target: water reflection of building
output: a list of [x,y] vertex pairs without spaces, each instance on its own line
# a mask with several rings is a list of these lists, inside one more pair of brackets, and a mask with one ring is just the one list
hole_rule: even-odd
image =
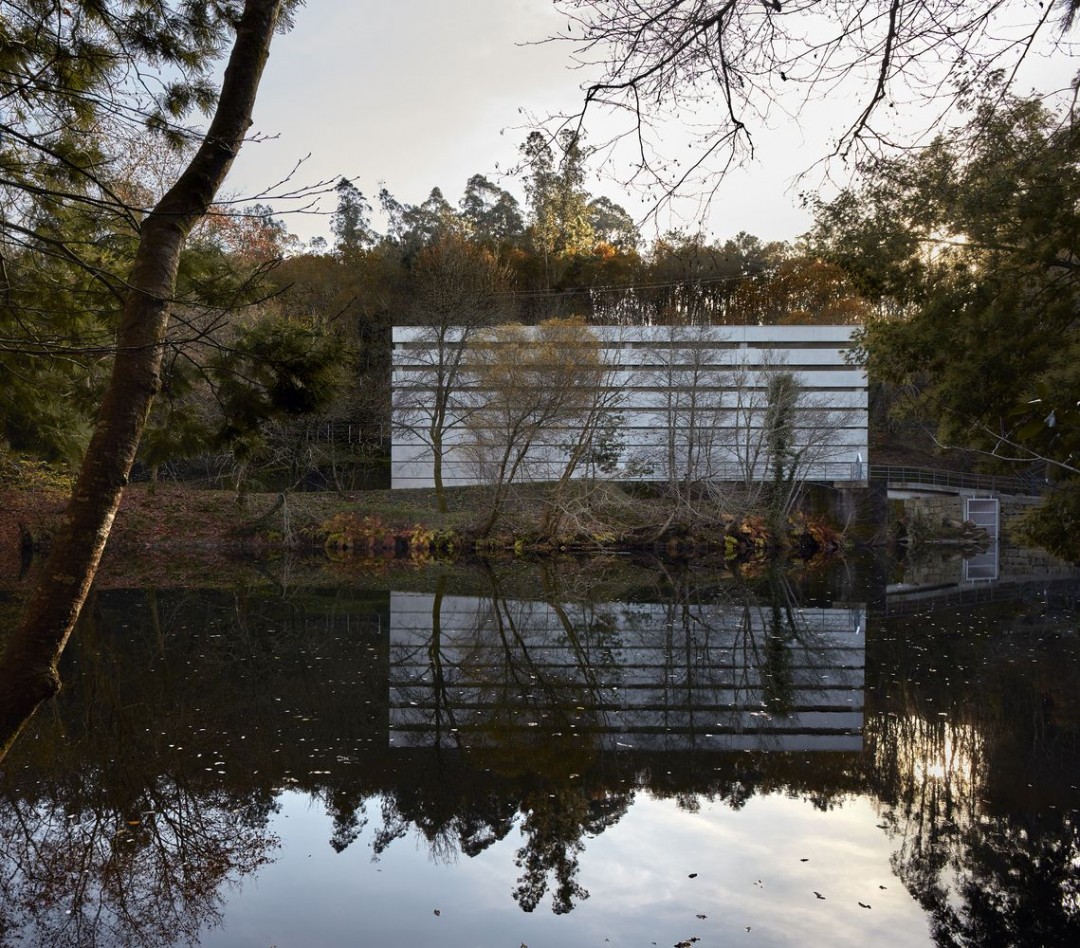
[[906,615],[951,609],[969,609],[981,604],[1016,602],[1055,602],[1064,608],[1075,608],[1080,573],[1073,565],[1056,563],[1038,551],[1003,549],[1001,557],[996,547],[992,554],[994,566],[1000,561],[1006,568],[993,580],[981,576],[977,581],[971,578],[973,572],[987,563],[987,559],[981,556],[966,558],[957,554],[936,556],[908,571],[903,582],[887,585],[881,610],[875,610],[875,617]]
[[767,602],[566,604],[516,600],[395,593],[391,596],[389,697],[392,746],[478,746],[536,729],[610,750],[672,751],[687,750],[859,751],[862,745],[865,633],[863,606],[799,609]]
[[[315,845],[429,848],[433,859],[472,858],[499,845],[517,847],[504,879],[523,909],[536,908],[547,886],[555,912],[570,911],[597,875],[583,855],[645,795],[689,809],[725,806],[737,812],[752,798],[778,794],[825,810],[854,804],[843,819],[863,846],[868,817],[890,840],[894,870],[925,912],[939,944],[1079,945],[1077,788],[1080,784],[1077,581],[1022,587],[1008,608],[956,602],[952,613],[871,616],[863,736],[839,733],[851,752],[755,754],[725,751],[741,733],[767,748],[829,733],[761,728],[761,703],[771,716],[862,710],[862,610],[798,608],[784,584],[698,586],[673,579],[640,588],[643,599],[672,593],[672,604],[560,605],[502,599],[413,596],[355,589],[101,591],[68,653],[64,687],[47,714],[38,714],[0,778],[0,943],[36,945],[171,945],[191,941],[219,920],[229,898],[276,853],[273,816],[288,787],[331,815],[332,830],[309,818],[280,841],[306,855]],[[739,696],[750,720],[741,731],[718,731],[724,688]],[[733,818],[724,825],[759,844],[760,822]],[[491,746],[495,753],[442,753],[443,746]],[[485,902],[492,889],[497,857],[485,868]],[[407,880],[423,903],[426,872]],[[821,828],[818,814],[807,814],[807,839]],[[857,662],[836,660],[847,646],[859,652]],[[530,575],[537,591],[555,585]],[[460,569],[440,579],[462,583]],[[492,577],[473,577],[475,591]]]

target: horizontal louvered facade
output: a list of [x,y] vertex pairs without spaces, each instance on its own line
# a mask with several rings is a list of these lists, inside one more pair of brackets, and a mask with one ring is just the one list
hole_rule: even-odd
[[[863,483],[867,476],[867,381],[864,369],[847,361],[853,326],[766,326],[644,327],[582,326],[580,343],[597,365],[584,384],[602,407],[595,437],[604,439],[605,476],[626,480],[748,482],[768,479],[769,384],[778,373],[789,373],[797,384],[798,398],[789,436],[799,459],[798,479],[834,483]],[[392,487],[432,487],[434,456],[441,440],[443,482],[447,487],[490,482],[490,458],[507,439],[499,425],[509,425],[492,405],[483,374],[472,370],[468,353],[458,362],[455,350],[464,331],[452,330],[440,346],[432,329],[394,328]],[[578,398],[578,409],[539,422],[515,478],[521,482],[558,479],[587,416]],[[489,357],[500,344],[478,330],[464,334],[466,348],[484,346]],[[432,436],[432,421],[439,391],[447,397],[439,439]],[[543,373],[532,364],[526,385],[534,386]],[[597,474],[581,464],[574,475]]]
[[774,611],[770,605],[733,603],[695,604],[610,603],[598,606],[446,596],[437,603],[432,595],[394,592],[391,597],[389,698],[392,746],[480,747],[490,743],[519,740],[535,727],[596,748],[674,751],[696,747],[712,750],[859,751],[862,742],[866,615],[862,606]]

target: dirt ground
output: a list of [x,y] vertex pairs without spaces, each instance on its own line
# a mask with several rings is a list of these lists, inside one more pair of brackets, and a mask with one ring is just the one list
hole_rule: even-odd
[[[461,528],[475,516],[476,498],[454,497],[449,514],[437,514],[433,491],[390,492],[370,491],[348,494],[326,493],[290,493],[282,506],[276,493],[251,493],[241,506],[232,491],[209,490],[167,483],[151,495],[146,484],[133,484],[126,489],[99,573],[99,583],[132,582],[144,577],[158,583],[184,583],[190,576],[224,578],[250,568],[253,560],[272,556],[285,547],[320,556],[326,521],[343,512],[375,517],[390,528],[408,528],[420,522],[439,528]],[[38,567],[62,517],[67,495],[60,489],[0,489],[0,590],[25,586],[31,570]],[[28,533],[40,545],[28,566],[22,538]]]
[[[101,569],[103,579],[120,572],[161,576],[192,565],[204,570],[218,567],[227,560],[255,550],[256,541],[243,538],[239,529],[273,506],[277,495],[252,495],[243,509],[237,506],[230,492],[197,490],[171,486],[151,496],[144,485],[134,485],[126,491],[112,531]],[[0,490],[0,589],[20,586],[31,568],[39,566],[61,519],[67,496],[59,490]],[[309,526],[322,512],[319,508],[339,508],[342,499],[316,501],[321,495],[310,495],[311,499],[291,505],[298,529]],[[28,564],[25,536],[31,536],[37,547]],[[268,521],[265,528],[281,530],[281,514],[279,510],[276,523]]]

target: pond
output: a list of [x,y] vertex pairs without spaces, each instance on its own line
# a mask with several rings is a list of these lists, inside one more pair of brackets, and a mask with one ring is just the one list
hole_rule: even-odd
[[63,693],[37,716],[0,773],[0,945],[410,946],[1053,945],[1080,944],[1080,585],[1072,573],[994,584],[889,577],[880,563],[843,567],[801,581],[781,572],[736,580],[702,569],[612,559],[554,565],[427,569],[414,575],[340,574],[321,585],[261,582],[220,589],[119,589],[98,591],[65,658]]

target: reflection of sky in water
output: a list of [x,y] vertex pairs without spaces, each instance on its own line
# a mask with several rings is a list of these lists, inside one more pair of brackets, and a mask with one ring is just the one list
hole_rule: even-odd
[[[287,598],[214,592],[104,593],[70,655],[70,675],[50,714],[39,716],[0,779],[0,946],[176,945],[201,928],[210,948],[336,946],[815,945],[930,945],[933,925],[942,944],[1078,945],[1080,718],[1075,583],[1011,600],[928,612],[924,599],[891,615],[805,603],[776,588],[678,588],[679,598],[586,604],[445,595],[435,635],[432,596],[311,590]],[[782,754],[731,750],[739,742],[788,749]],[[406,597],[417,621],[401,622]]]
[[[224,928],[203,935],[206,948],[245,946],[431,945],[450,946],[670,946],[697,936],[701,945],[928,945],[927,918],[889,868],[893,848],[869,801],[861,797],[825,813],[809,802],[777,795],[753,797],[739,812],[704,799],[697,814],[641,793],[618,825],[585,842],[579,879],[592,895],[566,916],[552,915],[546,904],[526,915],[511,898],[519,836],[516,832],[473,859],[461,856],[451,864],[433,863],[423,839],[403,839],[373,862],[370,827],[347,851],[337,855],[327,843],[333,827],[319,804],[298,793],[286,793],[273,827],[283,841],[279,857],[230,900]],[[377,801],[369,801],[368,813],[378,813]]]

